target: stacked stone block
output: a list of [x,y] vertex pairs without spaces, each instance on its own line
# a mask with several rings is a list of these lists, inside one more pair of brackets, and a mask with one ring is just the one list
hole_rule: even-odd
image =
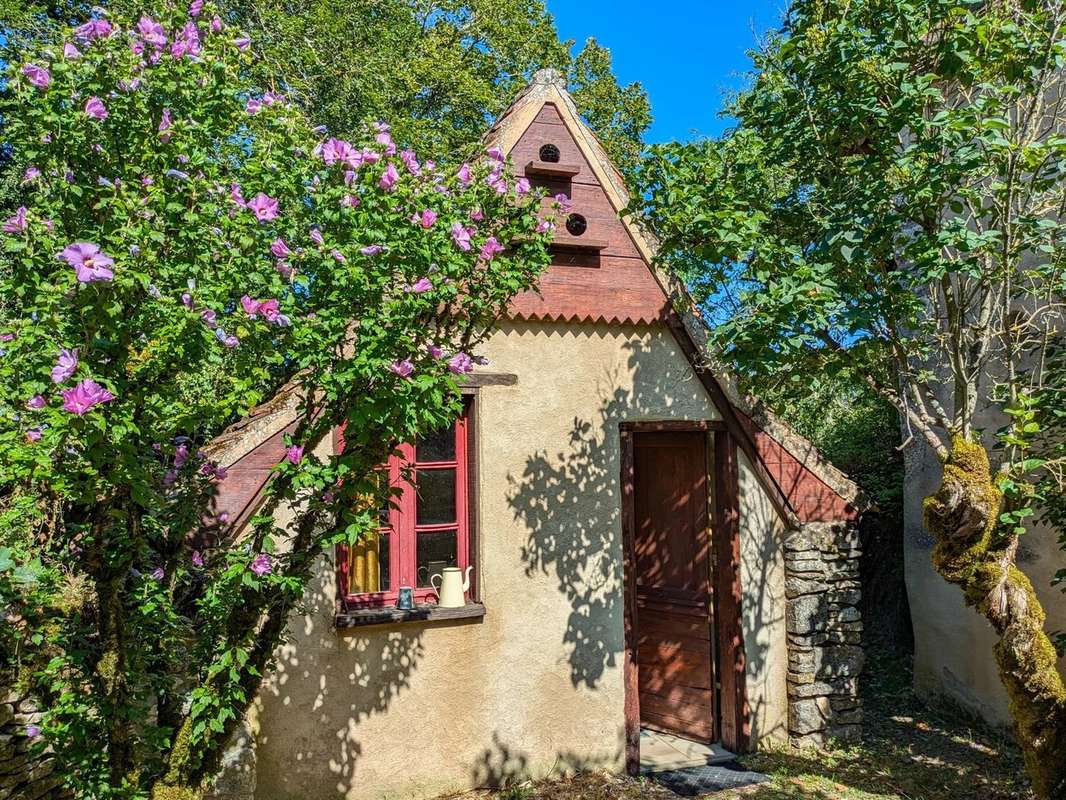
[[860,738],[862,713],[858,692],[858,677],[864,663],[861,614],[858,605],[861,598],[858,531],[848,523],[806,523],[800,530],[790,533],[785,540],[786,627],[788,639],[789,668],[787,678],[790,739],[798,746],[821,746],[831,739],[852,741]]
[[32,699],[9,691],[0,700],[0,800],[40,800],[44,798],[58,798],[66,795],[60,790],[58,777],[54,774],[52,760],[45,755],[30,755],[31,740],[27,734],[28,729],[40,723],[41,715]]

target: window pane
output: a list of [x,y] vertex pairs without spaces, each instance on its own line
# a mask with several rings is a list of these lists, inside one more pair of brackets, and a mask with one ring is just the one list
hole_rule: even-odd
[[418,470],[417,525],[443,524],[456,521],[456,471],[453,467],[448,469]]
[[448,462],[455,461],[456,455],[455,428],[454,424],[447,428],[427,434],[419,439],[416,446],[416,462]]
[[458,566],[457,555],[457,532],[453,530],[417,534],[417,586],[421,588],[430,586],[430,579],[433,575],[440,574],[444,567]]
[[386,530],[359,541],[350,547],[349,573],[350,577],[350,591],[355,594],[372,592],[388,591],[390,587],[389,572],[389,551],[390,533]]

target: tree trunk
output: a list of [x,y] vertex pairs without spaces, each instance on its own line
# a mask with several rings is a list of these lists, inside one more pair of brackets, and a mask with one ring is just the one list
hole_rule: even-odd
[[940,489],[924,501],[925,525],[937,541],[933,554],[934,566],[945,579],[963,588],[966,602],[985,616],[1001,638],[994,648],[1000,676],[1008,694],[1014,727],[1036,795],[1047,800],[1066,800],[1066,686],[1057,669],[1056,652],[1044,630],[1045,614],[1026,575],[1015,564],[1018,537],[998,524],[1003,499],[991,476],[988,455],[984,447],[957,436],[946,459]]

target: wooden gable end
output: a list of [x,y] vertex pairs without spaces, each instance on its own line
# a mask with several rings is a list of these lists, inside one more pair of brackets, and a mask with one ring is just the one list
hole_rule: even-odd
[[[602,321],[612,323],[650,323],[664,320],[669,308],[668,299],[631,237],[603,187],[554,103],[545,103],[510,152],[517,174],[525,174],[535,186],[545,187],[551,196],[562,192],[572,199],[572,213],[580,215],[587,221],[586,231],[579,236],[570,235],[560,219],[551,266],[542,276],[537,290],[524,293],[513,301],[510,312],[514,318],[559,321]],[[550,166],[540,163],[540,151],[543,145],[553,145],[560,151],[557,164]]]
[[800,522],[840,522],[857,520],[861,514],[861,510],[848,501],[820,478],[797,457],[805,454],[794,454],[760,427],[748,416],[738,410],[738,417],[754,440],[757,452],[767,471],[785,496]]
[[297,423],[292,423],[257,446],[228,467],[226,479],[217,483],[217,492],[212,502],[211,513],[216,517],[225,514],[222,529],[240,530],[255,513],[264,499],[263,491],[273,469],[284,459],[286,450],[285,435],[295,430]]

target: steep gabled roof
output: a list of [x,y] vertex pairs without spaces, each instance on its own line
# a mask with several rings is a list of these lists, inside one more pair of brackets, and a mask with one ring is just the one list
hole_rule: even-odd
[[[659,323],[668,326],[783,519],[792,526],[805,522],[855,519],[863,505],[858,487],[819,454],[813,445],[776,418],[754,399],[741,396],[727,370],[707,345],[708,332],[685,285],[656,263],[657,242],[639,221],[624,215],[630,199],[623,179],[597,138],[582,120],[561,76],[556,70],[541,70],[486,133],[485,144],[510,153],[544,109],[550,105],[575,143],[628,238],[639,257],[640,271],[616,273],[613,283],[635,278],[644,282],[639,291],[615,298],[615,303],[602,308],[573,302],[581,283],[561,288],[545,276],[547,300],[528,295],[517,298],[511,310],[514,317],[566,322]],[[231,513],[230,524],[248,518],[262,500],[262,487],[269,475],[269,467],[281,458],[280,439],[295,421],[299,411],[299,388],[292,383],[207,445],[208,456],[224,466],[233,466],[241,481],[229,481],[218,507]]]
[[[756,399],[741,396],[727,370],[708,346],[708,331],[685,285],[656,262],[658,243],[641,221],[625,214],[631,198],[624,180],[596,136],[582,120],[561,73],[553,69],[540,70],[487,132],[484,141],[487,147],[497,147],[510,154],[547,105],[553,107],[576,144],[633,243],[667,301],[659,318],[668,324],[740,445],[750,460],[779,512],[789,523],[854,519],[864,504],[858,487],[818,453],[815,446],[784,424]],[[521,304],[516,315],[523,316]]]

